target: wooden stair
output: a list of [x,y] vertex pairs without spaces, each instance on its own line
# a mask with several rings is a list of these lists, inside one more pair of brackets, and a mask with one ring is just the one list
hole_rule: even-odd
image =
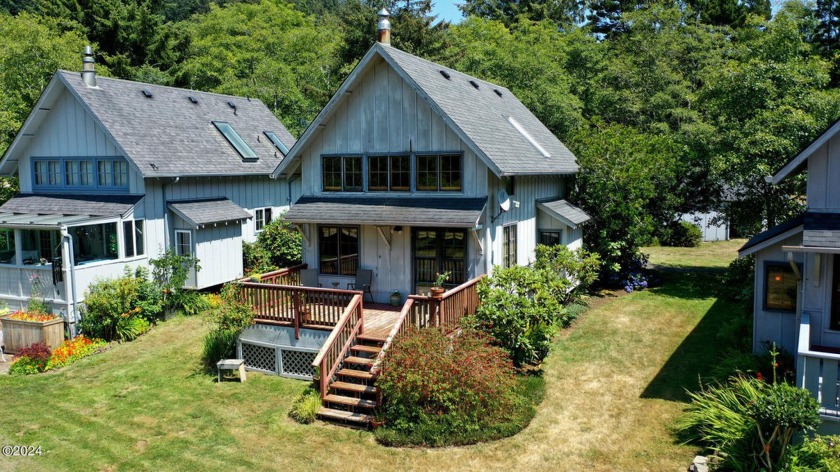
[[377,377],[369,372],[386,339],[376,336],[360,335],[356,337],[358,343],[350,347],[350,355],[345,358],[342,367],[336,373],[336,379],[329,384],[329,390],[323,398],[323,405],[319,412],[319,417],[324,420],[365,427],[369,425],[373,419],[374,410],[382,404],[378,388],[374,386]]

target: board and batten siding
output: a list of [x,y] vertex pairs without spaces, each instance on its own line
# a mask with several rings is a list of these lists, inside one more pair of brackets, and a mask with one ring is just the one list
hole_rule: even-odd
[[[802,237],[801,233],[756,253],[756,265],[754,285],[754,304],[755,310],[753,332],[753,352],[766,352],[768,342],[776,342],[779,347],[791,352],[797,352],[798,331],[799,325],[795,312],[783,312],[764,309],[765,283],[765,262],[788,264],[786,253],[780,248],[784,245],[801,245]],[[817,327],[822,323],[812,317],[812,339],[820,339],[815,337],[818,333]],[[794,255],[796,263],[803,264],[804,260],[802,252]],[[802,270],[803,275],[807,274],[808,268],[803,265]]]
[[[26,156],[19,161],[20,192],[29,193],[33,192],[31,157],[42,157],[124,157],[115,144],[90,113],[69,91],[64,90],[48,112],[48,116],[42,122],[34,136],[27,138],[30,142],[24,149],[21,155]],[[141,194],[145,191],[142,177],[133,165],[129,163],[129,185],[128,194]],[[80,190],[60,189],[63,194],[88,194],[96,190],[84,189]]]
[[[400,76],[382,60],[378,60],[363,73],[356,87],[348,93],[336,108],[333,114],[313,136],[308,146],[302,150],[302,193],[306,195],[323,195],[322,185],[321,156],[325,154],[360,154],[459,151],[463,153],[462,180],[463,192],[451,192],[458,195],[471,196],[483,196],[487,194],[486,179],[482,178],[487,168],[456,134]],[[412,195],[407,192],[394,192],[386,194],[390,197],[404,197]],[[420,194],[438,195],[444,192],[414,192]]]
[[807,201],[809,211],[840,211],[840,188],[837,184],[840,180],[840,133],[829,140],[808,158],[807,185]]

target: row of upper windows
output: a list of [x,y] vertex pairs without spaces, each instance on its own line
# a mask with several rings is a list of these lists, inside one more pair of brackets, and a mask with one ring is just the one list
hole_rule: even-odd
[[33,186],[41,188],[62,188],[66,187],[75,188],[128,188],[128,164],[123,158],[70,159],[64,158],[61,159],[33,159]]
[[322,179],[323,191],[328,192],[344,191],[349,192],[376,191],[406,192],[413,191],[462,191],[462,154],[400,154],[398,155],[354,156],[322,156]]

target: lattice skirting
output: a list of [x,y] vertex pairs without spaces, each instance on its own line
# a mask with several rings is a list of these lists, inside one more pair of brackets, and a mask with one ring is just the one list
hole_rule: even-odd
[[287,346],[280,346],[240,340],[237,347],[239,358],[244,359],[246,369],[298,379],[311,380],[315,373],[312,364],[319,352],[311,349],[298,349]]

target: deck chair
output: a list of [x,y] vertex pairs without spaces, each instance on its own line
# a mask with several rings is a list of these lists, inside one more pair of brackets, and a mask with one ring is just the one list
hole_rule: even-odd
[[300,278],[301,286],[317,288],[322,286],[318,281],[318,269],[302,269],[300,272]]
[[355,282],[349,283],[347,285],[347,289],[362,290],[364,295],[369,293],[372,303],[375,303],[371,290],[372,276],[372,270],[364,269],[358,269],[355,276]]

